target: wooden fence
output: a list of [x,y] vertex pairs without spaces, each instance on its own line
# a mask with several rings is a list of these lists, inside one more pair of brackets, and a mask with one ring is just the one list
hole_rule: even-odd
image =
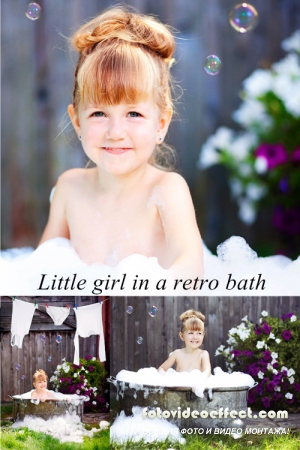
[[[219,345],[226,344],[228,337],[228,330],[240,324],[243,317],[247,315],[250,321],[257,323],[263,310],[267,311],[271,316],[280,317],[285,313],[291,312],[300,315],[300,297],[189,297],[111,297],[111,329],[113,330],[111,338],[111,364],[110,373],[114,376],[122,369],[136,371],[141,368],[148,367],[157,367],[165,361],[172,350],[182,347],[182,342],[178,336],[180,329],[179,315],[187,309],[195,309],[200,311],[205,315],[206,333],[203,345],[210,355],[212,367],[220,366],[225,368],[222,356],[214,357],[215,351]],[[152,305],[156,306],[158,310],[155,317],[151,317],[148,312]],[[126,312],[128,305],[133,307],[132,315]],[[143,339],[142,344],[138,344],[137,339],[140,335]]]
[[[53,306],[70,306],[70,314],[62,325],[56,326],[49,315],[36,308],[29,334],[24,337],[23,344],[21,350],[16,346],[11,346],[11,335],[10,331],[12,312],[12,297],[1,297],[1,325],[0,329],[1,343],[1,402],[10,401],[10,396],[27,392],[32,389],[32,376],[35,371],[40,368],[46,371],[50,379],[57,366],[65,357],[67,361],[73,361],[74,353],[74,337],[76,329],[76,321],[74,309],[76,303],[79,307],[98,302],[98,297],[17,297],[17,298],[31,303],[35,302],[42,307],[48,303]],[[79,354],[81,358],[89,355],[98,357],[99,336],[92,335],[88,338],[79,338]],[[106,357],[105,368],[109,371],[110,317],[110,300],[103,302],[103,322],[105,339]],[[59,334],[62,342],[57,344],[56,339]],[[19,371],[15,368],[20,365]]]
[[[4,107],[2,113],[2,244],[4,248],[26,245],[36,245],[46,223],[49,206],[48,198],[51,189],[60,174],[67,169],[85,165],[85,159],[80,145],[69,127],[62,133],[59,125],[64,117],[71,99],[74,67],[77,55],[69,54],[64,36],[70,36],[76,27],[105,8],[119,2],[116,0],[62,0],[58,1],[38,0],[42,8],[40,20],[31,21],[24,17],[28,2],[21,0],[1,0],[2,28],[2,100]],[[158,15],[161,20],[178,29],[176,58],[178,62],[174,67],[173,74],[184,90],[178,106],[180,121],[175,121],[169,133],[169,143],[175,146],[179,155],[179,168],[187,180],[191,189],[202,235],[209,247],[215,249],[216,245],[232,234],[242,234],[252,245],[259,237],[270,235],[270,228],[264,225],[248,229],[236,218],[236,209],[230,200],[226,184],[226,174],[216,167],[213,172],[201,173],[195,168],[201,146],[207,137],[222,125],[234,127],[231,115],[240,102],[239,95],[242,81],[257,67],[268,67],[284,55],[279,43],[300,27],[300,0],[251,0],[259,13],[259,24],[254,30],[243,35],[232,29],[228,22],[228,13],[237,0],[126,0],[143,13]],[[213,77],[206,74],[203,69],[203,62],[206,56],[213,53],[222,59],[222,69],[218,76]]]

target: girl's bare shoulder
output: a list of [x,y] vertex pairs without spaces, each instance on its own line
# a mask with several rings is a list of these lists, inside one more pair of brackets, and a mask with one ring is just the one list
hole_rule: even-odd
[[80,183],[86,183],[91,182],[95,175],[95,173],[96,169],[90,168],[91,169],[83,168],[76,168],[68,170],[61,175],[59,176],[58,181],[60,184],[67,185],[72,185]]

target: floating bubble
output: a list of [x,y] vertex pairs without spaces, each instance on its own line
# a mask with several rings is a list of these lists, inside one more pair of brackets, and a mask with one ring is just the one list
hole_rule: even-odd
[[157,307],[153,305],[150,309],[149,311],[149,315],[152,317],[155,317],[158,311],[158,308]]
[[49,356],[48,358],[48,362],[51,362],[52,360],[52,356]]
[[[231,436],[235,439],[238,439],[242,437],[243,435],[244,426],[245,424],[243,423],[245,422],[240,419],[235,419],[230,423],[230,427],[236,429],[236,432],[232,433],[231,432]],[[238,431],[240,432],[237,432]]]
[[42,9],[40,5],[36,3],[30,3],[25,14],[27,18],[31,20],[35,20],[39,19],[40,15]]
[[23,374],[21,377],[21,379],[25,379],[25,375]]
[[40,338],[43,343],[46,339],[45,335],[42,334],[40,337]]
[[56,343],[60,344],[62,340],[62,337],[59,335],[57,335],[56,339]]
[[208,75],[215,75],[219,73],[221,66],[221,61],[218,56],[214,55],[210,55],[206,57],[205,62],[204,69]]
[[143,337],[139,336],[139,338],[138,336],[136,340],[137,344],[142,344],[143,342]]
[[132,306],[128,306],[126,310],[126,311],[128,314],[132,314],[133,312],[133,307]]
[[15,370],[20,370],[21,366],[20,364],[16,364],[15,368],[17,369]]
[[257,25],[258,21],[258,14],[256,10],[252,5],[246,3],[242,3],[237,5],[230,11],[229,16],[229,21],[232,27],[237,31],[241,33],[245,33],[253,28]]

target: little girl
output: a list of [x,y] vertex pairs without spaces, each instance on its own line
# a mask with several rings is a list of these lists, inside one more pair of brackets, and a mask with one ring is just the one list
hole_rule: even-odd
[[181,340],[185,343],[185,347],[181,349],[178,349],[171,353],[168,359],[159,367],[158,371],[163,374],[176,363],[176,372],[190,372],[196,369],[201,371],[203,375],[209,377],[211,374],[211,367],[209,355],[206,350],[201,350],[200,347],[203,341],[205,332],[204,329],[204,324],[205,316],[199,312],[194,310],[188,310],[182,314],[181,313],[180,319],[182,323],[179,335]]
[[36,389],[31,392],[31,398],[34,399],[38,399],[43,402],[50,399],[58,400],[58,399],[53,392],[49,391],[47,388],[48,377],[44,370],[40,369],[34,373],[33,378],[33,385]]
[[56,237],[69,238],[72,245],[82,260],[89,264],[98,262],[113,266],[131,254],[139,254],[149,257],[156,257],[161,266],[183,276],[202,276],[202,244],[188,187],[183,178],[176,173],[170,172],[166,163],[171,151],[163,144],[173,113],[170,70],[175,45],[173,36],[167,27],[152,17],[137,14],[126,8],[118,7],[106,11],[83,26],[72,37],[73,46],[79,53],[79,60],[75,72],[75,81],[72,104],[68,107],[69,116],[86,155],[93,164],[92,168],[68,170],[60,176],[54,193],[48,221],[40,243]]

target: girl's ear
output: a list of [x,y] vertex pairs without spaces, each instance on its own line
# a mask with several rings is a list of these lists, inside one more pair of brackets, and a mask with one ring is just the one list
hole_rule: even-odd
[[160,118],[159,123],[159,128],[157,132],[157,139],[156,143],[160,145],[163,141],[168,131],[169,126],[171,121],[172,116],[172,112],[170,111],[165,111]]
[[69,104],[68,109],[69,116],[71,120],[73,126],[78,136],[79,137],[81,133],[80,130],[80,125],[78,116],[73,105],[74,104]]
[[182,341],[184,341],[183,334],[182,332],[179,332],[179,336]]

